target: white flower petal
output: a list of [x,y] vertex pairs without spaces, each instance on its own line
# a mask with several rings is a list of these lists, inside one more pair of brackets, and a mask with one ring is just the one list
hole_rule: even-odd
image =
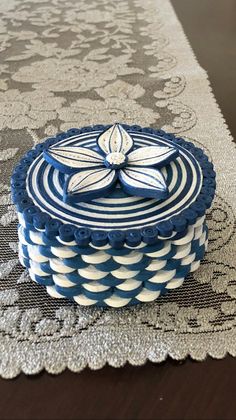
[[93,168],[102,167],[104,158],[98,153],[94,151],[84,147],[72,146],[59,146],[57,147],[52,147],[45,151],[44,152],[44,156],[45,160],[60,171],[64,173],[71,173],[81,169]]
[[126,154],[130,151],[133,146],[133,141],[131,137],[128,133],[121,125],[116,123],[111,127],[100,134],[97,140],[97,143],[100,148],[106,155],[110,153],[116,152],[120,152],[121,153]]
[[150,168],[143,168],[131,167],[130,166],[120,170],[119,177],[123,189],[130,194],[137,196],[147,197],[159,199],[165,199],[168,195],[168,189],[164,178],[162,174],[158,169]]
[[134,166],[148,166],[163,165],[169,162],[174,159],[178,156],[178,151],[175,147],[161,146],[149,146],[145,147],[141,147],[131,152],[128,156],[128,164]]
[[90,201],[96,198],[103,197],[110,193],[114,188],[117,177],[117,171],[106,168],[98,169],[85,170],[72,175],[68,178],[64,188],[64,198],[66,202]]

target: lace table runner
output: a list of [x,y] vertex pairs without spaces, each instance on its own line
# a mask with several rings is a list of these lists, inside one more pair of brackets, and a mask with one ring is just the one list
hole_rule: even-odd
[[[198,64],[172,8],[168,0],[91,0],[24,0],[0,0],[0,118],[1,140],[0,168],[1,172],[0,195],[0,375],[10,379],[22,371],[28,374],[34,374],[45,368],[48,372],[59,373],[67,367],[76,373],[88,365],[92,369],[101,368],[107,363],[118,368],[128,362],[134,365],[140,365],[148,361],[161,362],[168,356],[180,360],[188,356],[201,361],[208,355],[220,359],[228,352],[236,357],[236,268],[235,199],[236,195],[235,168],[235,149],[230,135],[211,91],[206,73]],[[210,231],[209,250],[201,267],[193,276],[189,276],[183,287],[161,298],[157,302],[121,310],[82,308],[65,300],[52,300],[43,288],[33,283],[20,265],[17,256],[16,214],[10,200],[9,179],[12,167],[24,152],[46,137],[68,128],[99,123],[106,124],[115,121],[159,127],[187,138],[206,150],[214,162],[218,175],[218,190],[213,209],[207,214]]]

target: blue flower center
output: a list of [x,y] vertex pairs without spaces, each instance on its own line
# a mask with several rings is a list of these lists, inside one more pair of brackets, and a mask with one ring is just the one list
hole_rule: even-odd
[[121,168],[125,166],[127,162],[127,158],[123,153],[119,152],[114,152],[107,155],[104,161],[105,166],[112,169],[117,169]]

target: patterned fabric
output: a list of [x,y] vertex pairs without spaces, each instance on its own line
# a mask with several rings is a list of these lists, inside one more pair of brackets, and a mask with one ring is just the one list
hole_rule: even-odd
[[[221,359],[227,352],[236,356],[236,330],[235,199],[236,193],[234,144],[210,89],[206,73],[197,63],[168,0],[132,0],[115,2],[111,0],[78,1],[48,0],[0,0],[0,51],[1,55],[0,74],[1,183],[0,218],[1,227],[0,340],[0,374],[5,377],[15,377],[21,370],[32,375],[44,368],[50,372],[59,373],[67,367],[78,372],[87,365],[96,370],[108,363],[119,368],[127,361],[135,365],[143,364],[148,359],[159,363],[169,355],[177,360],[189,356],[202,361],[208,354]],[[9,196],[9,179],[12,168],[21,155],[45,137],[72,127],[99,123],[107,124],[115,121],[157,127],[180,135],[200,146],[211,156],[217,171],[218,192],[212,211],[208,214],[209,246],[205,260],[197,272],[189,276],[183,287],[161,298],[157,302],[120,310],[81,308],[64,300],[54,300],[47,296],[43,288],[32,283],[17,259],[17,226],[16,215]]]
[[59,247],[54,245],[50,246],[44,242],[45,238],[43,233],[28,230],[20,225],[18,229],[19,239],[19,256],[22,265],[28,268],[31,278],[37,283],[46,286],[47,291],[52,297],[59,298],[67,297],[82,305],[89,306],[93,305],[100,306],[122,307],[139,303],[152,301],[170,289],[174,289],[182,285],[186,276],[198,269],[207,247],[208,230],[203,216],[197,220],[195,224],[189,227],[186,234],[177,235],[171,240],[159,241],[158,243],[150,245],[143,243],[135,250],[127,246],[120,249],[115,249],[107,245],[99,249],[90,245],[85,248],[74,246]]

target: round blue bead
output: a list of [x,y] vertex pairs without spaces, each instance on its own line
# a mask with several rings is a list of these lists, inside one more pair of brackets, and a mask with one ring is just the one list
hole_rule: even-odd
[[185,229],[187,225],[187,220],[183,217],[179,216],[175,216],[171,218],[171,221],[173,225],[174,229],[176,232],[180,232],[184,230]]
[[131,128],[131,130],[136,131],[142,131],[142,127],[138,125],[133,125],[129,128]]
[[11,178],[11,185],[12,185],[17,181],[24,181],[26,179],[27,173],[28,172],[16,172],[18,173],[14,173]]
[[185,144],[185,142],[181,137],[177,137],[172,141],[178,145],[180,145],[180,146]]
[[62,222],[60,220],[56,219],[52,219],[47,222],[46,221],[45,228],[45,232],[48,238],[51,239],[59,235],[59,229],[62,224]]
[[16,189],[15,192],[13,187],[12,195],[12,199],[14,204],[18,203],[18,202],[24,198],[28,198],[28,194],[27,194],[26,190],[22,189]]
[[207,196],[214,196],[215,191],[214,188],[206,186],[203,186],[201,190],[201,194]]
[[153,133],[158,136],[162,136],[166,133],[162,130],[153,130]]
[[28,207],[32,206],[33,204],[32,200],[28,197],[23,197],[23,198],[18,201],[17,200],[16,206],[18,211],[21,212]]
[[91,131],[91,127],[90,126],[86,126],[81,129],[81,133],[90,132]]
[[212,163],[208,161],[203,161],[205,162],[201,162],[201,168],[208,171],[212,172],[213,170],[213,165]]
[[35,228],[41,230],[45,228],[45,224],[51,220],[51,218],[49,214],[42,212],[38,213],[40,214],[35,214],[33,217],[33,224]]
[[[126,124],[122,124],[122,126],[125,130],[130,131],[131,130],[131,126]],[[110,126],[110,125],[106,127],[107,128],[111,127]]]
[[184,210],[182,214],[183,214],[184,218],[187,220],[190,225],[195,223],[198,216],[198,215],[195,210],[189,209],[185,209],[187,210]]
[[74,240],[74,234],[76,227],[74,225],[70,224],[64,224],[60,226],[59,231],[59,235],[61,240],[66,242],[70,242]]
[[171,140],[174,140],[175,138],[175,136],[173,134],[169,133],[165,133],[165,137],[164,135],[165,139]]
[[31,206],[27,208],[23,211],[23,216],[26,223],[31,223],[29,224],[33,223],[33,217],[40,212],[40,209],[36,206]]
[[99,130],[103,130],[104,128],[104,126],[100,124],[96,125],[95,124],[92,128],[96,131]]
[[35,149],[31,149],[33,150],[28,151],[25,156],[25,158],[36,158],[39,154],[39,152]]
[[146,227],[141,229],[142,238],[145,243],[149,244],[153,244],[157,242],[158,238],[157,239],[158,233],[158,231],[156,226],[149,226],[151,227]]
[[156,130],[150,127],[145,127],[141,130],[146,133],[151,134],[155,133],[156,135]]
[[173,225],[170,221],[166,220],[168,221],[163,221],[159,223],[158,223],[157,227],[159,235],[163,237],[167,237],[171,236],[171,235],[173,231]]
[[184,148],[188,150],[194,149],[194,147],[193,143],[189,142],[186,142],[185,140]]
[[42,152],[46,147],[46,142],[42,143],[40,143],[35,146],[35,150],[39,151],[37,152]]
[[18,174],[23,172],[26,173],[28,168],[29,167],[25,164],[21,162],[21,163],[14,168],[13,173],[14,174]]
[[93,245],[96,246],[103,246],[107,244],[108,239],[108,235],[106,231],[93,230],[91,234],[91,240]]
[[119,249],[120,248],[124,245],[125,238],[125,234],[123,231],[117,230],[113,230],[108,233],[108,237],[111,247]]
[[[111,124],[106,124],[108,125],[103,125],[103,130],[105,130],[111,127]],[[123,123],[122,126],[124,127]]]
[[68,133],[63,132],[61,133],[60,133],[56,135],[56,139],[59,141],[60,140],[66,139],[68,137]]
[[202,157],[201,155],[200,162],[202,165],[204,162],[208,162],[209,160],[207,156],[206,155],[203,155]]
[[66,139],[68,136],[68,134],[66,133],[58,133],[56,136],[57,141]]
[[133,247],[137,246],[141,243],[142,237],[140,232],[141,231],[133,229],[135,230],[128,230],[126,233],[126,241],[127,245]]
[[202,202],[198,201],[190,205],[190,208],[195,211],[198,215],[198,217],[202,217],[205,213],[206,212],[206,208],[204,204]]
[[204,177],[209,178],[213,178],[213,180],[216,176],[216,175],[215,171],[207,168],[208,169],[203,169],[202,172]]
[[215,191],[216,183],[216,182],[214,178],[203,178],[203,186],[214,188]]
[[74,135],[82,133],[81,132],[81,130],[77,128],[72,128],[67,131],[67,132],[69,136],[73,136]]
[[45,142],[44,145],[45,143],[45,148],[47,148],[51,146],[52,145],[53,145],[59,141],[55,138],[57,137],[50,137],[52,138],[48,138]]
[[205,204],[206,208],[210,208],[210,207],[212,203],[213,199],[211,195],[199,194],[198,199],[199,200]]
[[77,228],[74,233],[74,237],[76,242],[78,245],[83,247],[88,245],[90,241],[91,235],[91,230],[88,228]]
[[194,151],[195,156],[199,157],[203,156],[204,152],[203,151],[201,148],[196,147],[195,146]]
[[28,157],[24,157],[21,161],[22,164],[28,166],[33,162],[34,158],[30,157],[32,158]]

